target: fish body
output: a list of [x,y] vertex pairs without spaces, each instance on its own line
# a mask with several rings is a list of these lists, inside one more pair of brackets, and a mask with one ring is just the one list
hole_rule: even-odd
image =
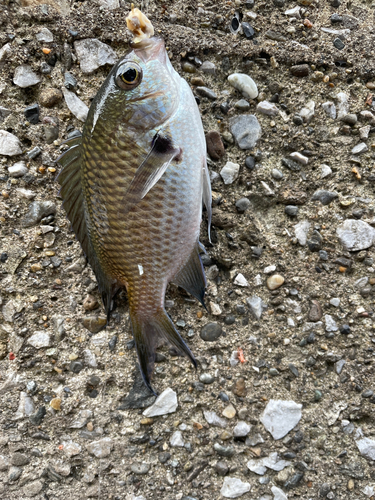
[[130,317],[142,374],[147,385],[152,389],[150,380],[154,363],[157,338],[162,336],[196,363],[194,357],[179,335],[164,308],[165,290],[171,281],[185,288],[203,303],[205,278],[198,251],[199,235],[203,200],[210,214],[211,193],[206,162],[206,144],[199,111],[190,87],[171,66],[162,39],[153,38],[134,44],[128,54],[115,65],[93,101],[81,137],[73,140],[70,148],[58,161],[63,167],[58,179],[65,208],[79,241],[96,275],[106,311],[110,314],[112,297],[120,287],[127,287]]

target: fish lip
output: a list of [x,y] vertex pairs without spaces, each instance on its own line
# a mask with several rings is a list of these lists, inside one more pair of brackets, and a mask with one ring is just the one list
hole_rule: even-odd
[[153,59],[158,59],[162,64],[166,64],[166,53],[164,41],[163,39],[157,37],[153,37],[136,43],[130,42],[130,46],[134,51],[137,56],[145,63]]

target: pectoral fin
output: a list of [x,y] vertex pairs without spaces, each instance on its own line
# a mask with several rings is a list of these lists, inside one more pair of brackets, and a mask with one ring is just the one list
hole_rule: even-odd
[[181,148],[173,144],[173,142],[169,134],[163,131],[159,131],[155,136],[152,143],[152,148],[145,159],[138,168],[134,177],[124,197],[123,204],[121,208],[121,213],[126,214],[138,203],[142,200],[162,176],[168,167],[172,160],[178,158],[181,154]]
[[208,217],[208,237],[211,244],[210,230],[211,228],[212,208],[212,199],[211,186],[208,168],[206,162],[203,168],[203,202],[206,208]]
[[205,290],[206,284],[206,280],[202,264],[198,250],[198,244],[194,249],[188,261],[182,269],[172,281],[177,285],[182,287],[189,293],[195,297],[201,302],[204,307],[206,307],[204,301]]

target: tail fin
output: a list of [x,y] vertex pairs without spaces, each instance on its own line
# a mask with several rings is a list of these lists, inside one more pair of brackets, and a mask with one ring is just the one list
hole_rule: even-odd
[[188,357],[196,369],[197,365],[195,358],[174,326],[171,320],[163,308],[153,317],[147,320],[143,320],[135,315],[130,315],[133,335],[135,342],[142,376],[147,387],[156,395],[151,385],[151,377],[154,367],[156,352],[157,338],[162,337],[165,339],[180,352]]

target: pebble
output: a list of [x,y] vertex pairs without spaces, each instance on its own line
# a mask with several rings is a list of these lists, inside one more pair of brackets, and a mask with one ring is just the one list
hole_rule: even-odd
[[15,70],[13,78],[13,83],[18,86],[22,88],[26,88],[37,84],[41,82],[41,78],[35,73],[29,65],[25,64],[18,66]]
[[344,122],[350,125],[354,125],[356,124],[358,120],[357,115],[352,113],[353,114],[348,114],[343,117],[342,120]]
[[252,171],[255,167],[256,161],[255,163],[255,158],[252,156],[248,156],[245,160],[245,165],[248,170]]
[[233,419],[236,414],[236,411],[232,404],[229,404],[223,411],[223,416],[229,419]]
[[181,67],[183,71],[191,74],[196,73],[197,70],[196,67],[192,64],[186,61],[182,63]]
[[11,44],[9,43],[7,43],[1,47],[0,52],[0,62],[4,61],[7,57],[7,56],[11,54]]
[[363,142],[358,144],[351,150],[352,155],[353,154],[358,155],[368,151],[368,145],[367,147],[366,143]]
[[278,472],[282,470],[291,465],[291,462],[284,460],[279,460],[277,452],[273,452],[267,457],[260,459],[255,460],[251,460],[247,463],[247,467],[253,472],[259,475],[263,475],[267,472],[267,468]]
[[24,113],[24,115],[28,122],[32,124],[37,124],[39,121],[39,115],[40,111],[39,106],[38,104],[34,104],[25,108]]
[[232,133],[239,148],[242,149],[250,149],[254,148],[257,142],[261,136],[261,127],[257,119],[254,115],[242,115],[238,116],[234,116],[229,120],[231,133]]
[[141,463],[135,463],[131,464],[130,469],[132,472],[138,475],[143,475],[147,474],[150,470],[151,468],[151,464],[143,462]]
[[[83,326],[88,329],[91,333],[97,333],[104,329],[106,327],[107,323],[107,318],[103,317],[88,316],[83,319]],[[68,271],[73,271],[72,266],[71,266],[65,271],[70,272]]]
[[363,140],[368,139],[369,134],[371,130],[371,125],[369,125],[359,128],[360,138],[361,139]]
[[69,370],[73,373],[79,374],[84,368],[83,362],[72,360],[69,366]]
[[249,433],[251,429],[251,425],[248,424],[244,421],[239,421],[235,427],[234,426],[233,433],[234,437],[246,437]]
[[332,174],[332,170],[331,169],[328,165],[324,164],[322,164],[321,167],[321,176],[320,174],[321,179],[325,178]]
[[200,96],[205,97],[211,100],[216,100],[217,98],[217,97],[216,93],[212,90],[204,86],[198,86],[197,88],[196,86],[196,91]]
[[50,405],[54,410],[59,411],[61,410],[61,402],[62,402],[61,398],[57,397],[55,398],[54,398],[50,401]]
[[333,200],[338,198],[338,193],[324,190],[316,190],[311,199],[313,201],[320,201],[322,205],[326,206],[330,204]]
[[270,274],[276,270],[276,265],[271,265],[266,267],[265,267],[263,271],[266,274]]
[[312,299],[312,303],[308,314],[308,321],[315,322],[320,321],[323,315],[323,310],[321,304],[317,301]]
[[203,411],[204,418],[205,418],[208,424],[222,428],[226,429],[227,425],[227,421],[216,414],[216,412],[212,411]]
[[284,283],[285,279],[285,278],[280,275],[276,274],[272,276],[270,276],[267,280],[267,286],[270,290],[274,290],[280,287]]
[[90,443],[86,446],[87,451],[92,455],[93,455],[97,458],[101,458],[99,459],[105,458],[110,455],[113,444],[112,439],[108,437],[97,441],[94,441]]
[[325,318],[325,330],[328,332],[333,332],[338,331],[339,328],[338,327],[335,321],[331,315],[327,315],[326,313]]
[[223,485],[220,491],[221,495],[226,498],[237,498],[241,496],[250,491],[251,487],[249,483],[243,482],[238,478],[226,476],[224,479]]
[[234,455],[235,451],[235,449],[231,446],[223,446],[218,443],[215,443],[213,447],[214,451],[215,451],[221,456],[230,457]]
[[241,26],[244,34],[247,39],[253,39],[255,35],[255,31],[254,30],[250,24],[246,22],[242,22]]
[[279,170],[275,168],[274,168],[271,173],[272,177],[276,180],[281,180],[283,177],[283,173]]
[[54,202],[50,201],[34,201],[29,205],[29,209],[22,222],[22,226],[26,228],[34,226],[38,223],[45,217],[56,214],[56,206]]
[[204,61],[200,68],[203,72],[208,74],[212,74],[212,75],[216,73],[216,68],[215,64],[209,61]]
[[215,469],[216,473],[220,476],[224,476],[228,473],[229,469],[228,465],[225,463],[227,462],[219,461],[215,464]]
[[313,101],[309,101],[304,108],[302,108],[299,114],[305,123],[310,123],[315,114],[315,102]]
[[271,490],[274,496],[274,499],[272,500],[288,500],[288,498],[286,494],[279,488],[275,486],[273,486],[272,485]]
[[44,332],[40,331],[41,332],[36,332],[30,337],[29,337],[27,342],[31,345],[37,349],[40,349],[45,347],[49,347],[50,345],[51,340],[50,335],[48,332]]
[[375,461],[375,440],[368,438],[363,438],[355,441],[358,449],[362,456],[363,456],[368,459]]
[[8,477],[9,482],[16,481],[21,476],[22,472],[23,472],[21,468],[13,466],[9,468]]
[[235,383],[233,387],[232,386],[232,391],[236,396],[241,397],[245,397],[247,394],[247,390],[246,386],[245,381],[243,378],[239,378]]
[[361,220],[351,219],[347,219],[337,227],[336,233],[341,243],[346,250],[351,251],[357,251],[369,248],[373,243],[375,235],[375,230],[367,223]]
[[301,65],[296,65],[291,67],[290,70],[293,76],[300,77],[305,77],[309,75],[309,66],[306,64],[299,64]]
[[295,17],[299,19],[301,16],[301,7],[297,6],[284,12],[284,16],[285,15],[289,17]]
[[290,216],[293,217],[297,216],[299,210],[297,206],[291,205],[286,205],[285,208],[285,213]]
[[337,108],[337,118],[341,120],[341,119],[349,113],[349,96],[343,92],[339,92],[337,95],[337,103],[338,101]]
[[260,102],[259,102],[256,108],[256,111],[265,115],[274,117],[275,116],[279,114],[279,111],[276,105],[267,101],[262,101]]
[[27,169],[26,164],[24,161],[20,161],[9,167],[8,166],[8,170],[10,177],[17,178],[22,177],[29,172],[28,167]]
[[330,300],[330,304],[334,306],[334,307],[338,307],[340,304],[340,299],[338,298],[333,298]]
[[336,119],[336,115],[337,115],[336,111],[336,107],[334,103],[332,101],[328,101],[324,103],[323,102],[322,107],[323,109],[328,116],[329,117],[333,119]]
[[214,382],[215,378],[211,375],[207,373],[202,373],[199,378],[200,382],[201,382],[206,385],[212,384]]
[[228,76],[228,81],[235,89],[239,90],[246,99],[255,99],[258,95],[258,89],[256,84],[253,79],[249,76],[245,74],[239,73],[235,73]]
[[147,417],[152,417],[157,416],[164,415],[175,412],[178,406],[177,395],[171,388],[167,388],[159,395],[152,406],[143,411],[143,415]]
[[244,276],[240,273],[235,277],[234,284],[238,286],[244,287],[248,287],[249,286],[248,282]]
[[305,246],[307,241],[307,234],[310,228],[311,224],[307,221],[306,220],[300,222],[294,226],[295,235],[298,241],[301,246]]
[[63,450],[66,456],[70,458],[77,455],[82,451],[82,447],[77,443],[71,441],[69,442],[63,442]]
[[181,431],[175,431],[172,435],[170,439],[170,446],[175,447],[184,447],[185,444],[183,439]]
[[27,499],[27,497],[34,497],[40,493],[43,488],[44,484],[44,483],[39,480],[34,480],[36,481],[28,482],[23,488],[23,493]]
[[260,419],[260,420],[268,432],[270,432],[274,439],[280,439],[286,436],[299,422],[302,416],[302,405],[298,404],[293,401],[273,400],[271,399],[268,403]]
[[247,304],[251,312],[255,318],[259,320],[261,317],[263,312],[267,307],[266,305],[261,298],[257,296],[252,296],[254,297],[248,298],[246,300]]
[[76,415],[70,424],[69,423],[69,428],[75,429],[79,429],[84,427],[91,418],[93,414],[91,410],[80,410],[77,416]]
[[225,152],[224,146],[220,136],[219,132],[214,130],[210,130],[206,135],[207,152],[212,160],[218,160],[224,156]]
[[69,72],[65,72],[64,75],[64,86],[69,90],[73,90],[77,85],[77,81],[75,77]]
[[52,33],[48,28],[44,27],[36,34],[36,39],[40,42],[44,42],[48,43],[53,42],[53,35]]
[[64,88],[62,90],[66,104],[69,109],[74,116],[78,119],[83,122],[86,120],[89,109],[87,105],[82,102],[77,95]]
[[29,416],[35,412],[35,408],[34,403],[32,397],[27,394],[26,392],[22,391],[20,393],[20,399],[18,408],[15,415],[13,416],[14,420],[18,420],[23,418],[27,416]]
[[333,42],[333,44],[337,49],[341,50],[345,48],[345,44],[340,38],[336,38]]
[[62,92],[58,89],[52,88],[47,88],[49,89],[44,89],[40,94],[39,101],[42,106],[49,108],[53,107],[61,101],[63,96]]
[[235,103],[234,107],[240,111],[244,112],[249,110],[250,109],[250,105],[248,101],[244,99],[241,99]]
[[249,199],[247,198],[242,198],[238,200],[237,200],[235,205],[238,212],[242,214],[246,212],[246,211],[251,205],[251,203]]
[[290,154],[290,157],[303,165],[307,165],[309,161],[309,158],[305,156],[298,152],[294,152]]
[[24,454],[19,452],[15,452],[11,457],[11,464],[15,466],[24,466],[30,463],[30,460],[27,455]]
[[35,159],[38,155],[42,153],[42,151],[37,145],[36,147],[32,149],[26,153],[29,159]]
[[37,411],[31,415],[30,414],[29,420],[32,425],[39,426],[42,422],[46,414],[46,410],[44,406],[40,406]]
[[10,156],[14,156],[22,153],[22,147],[21,143],[18,138],[14,135],[10,133],[5,130],[0,130],[0,155]]
[[222,334],[222,327],[217,323],[212,322],[214,323],[209,323],[204,326],[201,331],[200,335],[201,339],[207,342],[213,342],[217,340]]
[[117,59],[117,56],[114,50],[109,46],[94,38],[89,38],[73,42],[74,46],[80,66],[81,71],[86,74],[89,74],[93,72],[98,68],[106,64],[112,65],[116,63]]
[[85,349],[84,351],[83,349],[83,354],[85,365],[90,368],[97,368],[97,363],[95,354],[89,349]]

